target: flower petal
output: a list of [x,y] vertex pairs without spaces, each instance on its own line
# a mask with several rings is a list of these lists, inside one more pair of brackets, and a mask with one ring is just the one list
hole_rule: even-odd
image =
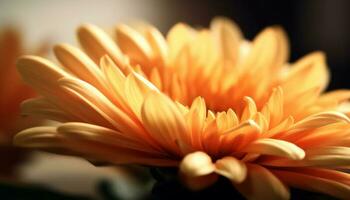
[[[292,66],[285,81],[282,84],[283,91],[287,91],[291,94],[296,94],[301,91],[305,91],[308,89],[317,87],[322,89],[321,90],[325,89],[329,81],[329,74],[327,68],[325,56],[322,52],[314,52],[304,57],[298,61],[294,64]],[[302,86],[300,83],[303,82]]]
[[89,57],[93,59],[96,64],[99,64],[100,60],[102,56],[107,55],[119,66],[123,66],[125,62],[125,59],[120,49],[119,48],[111,38],[102,30],[96,26],[89,24],[85,24],[80,27],[77,32],[79,41],[82,47]]
[[221,17],[216,17],[218,18],[215,18],[211,21],[210,28],[213,33],[217,43],[218,44],[221,51],[221,55],[226,63],[224,64],[230,64],[234,66],[238,59],[239,54],[238,53],[239,49],[239,45],[242,38],[242,34],[238,26],[233,22],[230,19]]
[[304,158],[305,156],[305,152],[300,148],[294,144],[286,141],[274,139],[267,138],[263,138],[255,141],[242,150],[243,152],[256,153],[262,154],[265,155],[271,155],[278,156],[287,157],[294,160],[300,160]]
[[247,199],[251,200],[255,200],[266,199],[273,200],[288,199],[290,198],[290,194],[288,190],[284,184],[275,176],[268,170],[258,165],[248,164],[248,171],[247,178],[240,184],[236,184],[235,186]]
[[54,52],[56,57],[60,62],[63,66],[79,78],[91,84],[100,90],[105,91],[105,81],[102,73],[99,67],[84,53],[79,49],[67,44],[61,44],[54,47]]
[[84,139],[97,142],[108,145],[141,151],[151,153],[155,156],[159,156],[160,155],[165,156],[159,151],[154,149],[146,143],[138,138],[132,137],[128,134],[124,134],[120,132],[107,128],[86,123],[72,122],[69,123],[65,123],[57,127],[57,132],[62,135],[68,138],[75,140],[79,140]]
[[198,152],[191,153],[186,155],[183,159],[179,167],[181,173],[185,174],[187,176],[193,176],[191,177],[202,176],[207,175],[213,173],[215,170],[215,165],[213,164],[211,159],[206,153],[197,151]]
[[299,188],[305,190],[307,190],[329,194],[335,197],[342,199],[348,199],[350,195],[350,187],[349,183],[348,185],[335,181],[337,180],[332,180],[311,175],[300,173],[281,170],[271,170],[274,174],[286,184],[293,187]]
[[215,172],[223,176],[224,176],[230,180],[234,183],[241,183],[246,177],[247,173],[247,169],[246,165],[242,162],[233,157],[225,157],[220,159],[215,162],[216,169]]
[[151,47],[146,39],[139,33],[128,26],[124,25],[119,25],[116,29],[116,33],[117,41],[118,45],[124,54],[128,55],[131,59],[141,64],[145,65],[149,65],[151,60],[153,56],[153,52]]
[[180,148],[183,153],[187,153],[188,150],[187,147],[190,146],[190,137],[186,123],[184,117],[179,110],[175,104],[169,98],[162,94],[154,91],[150,91],[146,97],[142,106],[141,114],[143,123],[145,127],[152,137],[165,147],[169,148],[176,149]]
[[57,90],[58,86],[57,82],[60,78],[67,77],[73,77],[66,72],[49,61],[45,59],[35,56],[22,56],[17,62],[17,68],[22,77],[25,82],[29,84],[36,89],[39,93],[43,94],[53,94],[57,95]]
[[329,111],[328,112],[324,112],[315,114],[304,119],[294,124],[290,129],[290,130],[301,129],[305,129],[320,128],[318,127],[329,125],[329,124],[341,122],[350,123],[350,119],[345,115],[339,112]]
[[29,99],[22,102],[21,105],[21,115],[27,116],[27,115],[39,117],[44,119],[48,119],[63,122],[70,121],[74,121],[74,117],[71,116],[66,113],[54,105],[49,102],[46,98],[32,98],[34,99]]

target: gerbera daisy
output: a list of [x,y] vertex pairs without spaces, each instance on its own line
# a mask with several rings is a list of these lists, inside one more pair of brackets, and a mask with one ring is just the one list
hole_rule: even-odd
[[24,114],[39,116],[61,122],[58,126],[44,126],[31,128],[18,133],[14,139],[17,145],[79,155],[88,159],[101,160],[116,164],[139,164],[151,166],[179,166],[179,174],[184,184],[194,190],[206,187],[214,183],[219,175],[228,178],[236,189],[249,199],[290,199],[289,186],[329,194],[339,198],[348,198],[350,194],[350,175],[339,170],[349,167],[350,141],[349,119],[346,115],[347,102],[350,92],[346,90],[323,93],[329,79],[324,53],[316,52],[306,56],[295,63],[288,63],[289,48],[286,36],[280,27],[265,28],[253,41],[247,41],[234,23],[224,18],[215,18],[208,29],[195,29],[183,23],[176,24],[165,37],[155,28],[150,25],[129,26],[123,24],[116,27],[114,36],[110,36],[94,25],[82,25],[77,32],[79,41],[83,50],[67,44],[59,44],[53,49],[60,65],[39,57],[25,56],[18,61],[17,66],[25,82],[31,85],[42,97],[25,101],[22,106]]

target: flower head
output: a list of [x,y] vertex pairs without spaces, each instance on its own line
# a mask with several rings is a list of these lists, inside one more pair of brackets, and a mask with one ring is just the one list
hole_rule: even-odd
[[42,97],[25,101],[22,106],[24,113],[43,117],[61,122],[59,126],[45,126],[31,128],[18,133],[14,142],[21,146],[46,149],[107,161],[114,164],[128,164],[133,163],[154,166],[178,166],[180,175],[185,184],[192,189],[200,189],[214,183],[218,175],[228,178],[236,189],[249,199],[286,199],[290,197],[288,186],[327,193],[343,199],[350,195],[350,175],[337,170],[349,167],[350,138],[349,119],[346,115],[350,93],[347,89],[324,93],[329,78],[324,54],[320,52],[309,54],[295,63],[288,63],[288,42],[285,34],[280,27],[271,27],[264,30],[252,41],[245,40],[237,26],[227,18],[215,18],[208,29],[195,29],[181,23],[174,26],[165,37],[151,25],[134,26],[118,25],[112,38],[94,25],[83,25],[78,30],[78,38],[83,50],[66,44],[57,45],[54,50],[60,66],[40,57],[26,56],[19,60],[17,66],[24,80],[39,92]]

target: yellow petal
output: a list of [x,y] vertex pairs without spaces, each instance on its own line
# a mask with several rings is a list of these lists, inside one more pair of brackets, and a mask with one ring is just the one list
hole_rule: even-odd
[[257,112],[257,108],[255,103],[253,99],[250,97],[244,97],[244,102],[245,100],[246,105],[244,109],[242,114],[241,119],[242,122],[253,118]]
[[155,156],[163,156],[166,154],[162,154],[161,151],[153,149],[153,148],[139,138],[132,137],[128,134],[124,134],[120,132],[107,128],[86,123],[72,122],[60,125],[57,129],[58,133],[65,136],[66,138],[70,138],[74,140],[86,140],[95,141],[102,144],[108,145],[141,151],[151,153]]
[[252,120],[248,120],[238,126],[226,131],[221,135],[220,134],[221,143],[221,147],[219,148],[221,152],[227,152],[225,153],[231,152],[238,151],[254,141],[258,138],[261,132],[261,130],[259,126],[253,121]]
[[125,25],[119,25],[116,30],[116,34],[117,40],[118,45],[123,52],[123,53],[127,55],[132,59],[143,64],[147,64],[151,61],[153,56],[153,52],[151,47],[147,41],[141,34],[129,27]]
[[[174,145],[178,142],[182,142],[186,146],[190,145],[190,136],[188,133],[188,129],[184,117],[178,109],[176,105],[166,96],[162,94],[157,92],[151,91],[146,97],[142,106],[141,117],[142,115],[142,121],[146,128],[153,138],[166,147],[173,147],[174,150],[178,148]],[[184,154],[186,150],[187,149],[181,149]],[[180,144],[180,148],[182,148]]]
[[29,84],[41,93],[46,94],[52,94],[58,91],[54,91],[58,86],[57,82],[60,78],[67,77],[71,77],[71,75],[66,72],[49,61],[45,59],[39,57],[33,56],[23,56],[18,60],[17,64],[17,68],[22,77],[25,82]]
[[[284,31],[279,27],[268,27],[262,31],[259,35],[255,37],[252,48],[251,49],[245,65],[249,66],[257,72],[265,72],[274,71],[281,68],[288,58],[288,42],[285,35]],[[265,48],[268,46],[270,48]]]
[[54,46],[54,52],[57,58],[63,66],[75,75],[81,79],[93,85],[99,89],[104,89],[105,85],[105,81],[101,71],[99,68],[87,55],[77,48],[66,44],[63,44]]
[[[269,127],[272,128],[279,124],[283,117],[283,108],[284,104],[283,99],[283,92],[281,87],[277,87],[276,89],[275,87],[268,101],[262,109],[262,113],[264,113],[265,114],[265,118],[269,117]],[[267,112],[269,113],[267,116],[266,113]]]
[[151,26],[146,27],[146,31],[145,36],[149,43],[153,51],[155,59],[160,61],[160,65],[165,65],[167,61],[168,55],[168,46],[165,39],[158,29],[155,28]]
[[345,115],[339,112],[329,111],[328,112],[324,112],[315,114],[304,119],[294,124],[291,128],[291,130],[294,129],[308,129],[317,128],[331,124],[341,122],[350,123],[350,119]]
[[182,49],[193,37],[194,31],[188,25],[181,23],[177,23],[179,24],[174,25],[169,31],[166,37],[166,39],[168,43],[170,56],[170,60],[174,61],[173,60],[178,56]]
[[[15,139],[15,144],[20,146],[27,147],[38,148],[48,150],[58,150],[62,153],[67,153],[82,156],[91,159],[91,158],[105,161],[116,164],[139,164],[157,166],[174,166],[178,165],[177,161],[167,159],[163,156],[154,154],[147,153],[143,151],[129,149],[107,144],[102,144],[90,137],[79,138],[79,140],[67,138],[65,134],[61,134],[57,132],[57,127],[34,127],[36,128],[27,129],[19,133],[18,134]],[[62,130],[75,130],[79,131],[80,130],[71,126],[74,124],[68,124],[68,127],[63,128]]]
[[246,165],[242,162],[233,157],[225,157],[220,159],[215,162],[216,169],[215,172],[229,179],[234,183],[241,183],[245,179],[247,174],[247,170]]
[[125,133],[134,134],[136,138],[139,136],[147,138],[144,134],[144,132],[139,125],[128,116],[101,93],[97,89],[85,82],[78,79],[61,79],[59,82],[62,88],[63,88],[72,96],[71,103],[77,102],[76,107],[70,109],[74,110],[80,107],[82,111],[86,113],[85,117],[100,117],[103,121],[94,122],[98,125],[106,125],[106,122],[113,126],[106,126],[111,128],[113,127]]
[[275,200],[290,199],[290,194],[288,190],[284,184],[275,176],[268,170],[258,165],[248,164],[248,173],[246,179],[240,184],[236,184],[235,186],[247,199],[252,200],[259,200],[264,199]]
[[290,172],[281,170],[272,170],[275,175],[279,177],[283,182],[290,186],[298,188],[303,190],[307,190],[315,192],[319,192],[329,194],[335,197],[342,199],[348,199],[350,195],[350,188],[349,184],[347,185],[340,183],[335,180],[331,180],[315,176],[311,176],[307,174],[298,173],[294,172]]
[[267,138],[263,138],[265,139],[260,139],[253,142],[241,151],[245,152],[254,153],[255,153],[278,156],[287,157],[294,160],[300,160],[304,158],[305,156],[305,152],[300,148],[294,144],[286,141]]
[[196,150],[202,148],[202,135],[204,128],[206,117],[206,107],[204,99],[200,97],[197,97],[193,102],[187,116],[187,122],[189,127],[191,127],[192,139],[192,144]]
[[329,75],[325,59],[325,55],[321,52],[315,52],[304,57],[294,64],[292,66],[290,70],[286,79],[282,85],[283,90],[294,94],[308,89],[317,87],[323,89],[328,85],[329,79]]
[[210,28],[214,35],[216,40],[216,42],[219,46],[221,55],[226,63],[231,65],[230,67],[235,65],[236,61],[237,63],[238,55],[239,45],[242,38],[242,34],[238,26],[233,22],[230,19],[221,17],[216,17],[218,18],[215,18],[211,21]]
[[58,148],[62,146],[61,143],[63,142],[61,137],[58,134],[57,136],[56,127],[44,126],[40,127],[37,127],[26,129],[18,133],[14,138],[14,145],[22,147],[41,148]]
[[71,116],[64,112],[54,105],[50,103],[47,99],[43,98],[33,98],[35,99],[30,99],[26,100],[21,103],[21,114],[27,116],[27,115],[39,117],[43,119],[48,119],[56,121],[64,122],[69,121],[74,121],[74,117]]
[[79,28],[77,32],[79,41],[82,47],[89,57],[97,64],[99,63],[102,56],[107,55],[119,66],[123,66],[125,63],[125,59],[120,49],[119,48],[111,38],[102,30],[96,26],[89,24],[85,24]]
[[267,133],[262,136],[267,138],[270,137],[275,137],[275,135],[278,139],[278,135],[281,134],[283,135],[283,131],[288,130],[289,130],[294,123],[294,118],[291,116],[290,116],[273,128],[269,130],[268,131]]
[[322,94],[318,100],[318,104],[325,105],[326,105],[330,102],[334,102],[334,100],[337,104],[345,101],[350,99],[350,90],[344,90],[346,89],[342,90],[338,90],[332,91]]
[[142,76],[136,73],[137,72],[133,72],[127,76],[124,86],[124,96],[130,108],[132,109],[136,116],[138,116],[141,121],[141,107],[144,100],[144,98],[149,91],[161,92],[154,85]]
[[187,176],[192,177],[202,176],[210,174],[214,172],[215,170],[215,165],[213,164],[211,159],[206,153],[197,151],[199,152],[197,152],[191,153],[186,155],[181,162],[180,167],[179,165],[180,172]]
[[106,79],[110,95],[109,98],[110,96],[111,101],[131,116],[133,116],[131,112],[127,102],[125,98],[125,86],[126,78],[122,71],[118,68],[110,58],[106,55],[101,58],[101,62],[100,64],[102,72]]
[[306,165],[315,166],[328,166],[332,167],[339,166],[345,166],[350,165],[350,148],[348,147],[336,146],[327,146],[325,147],[313,148],[306,151],[306,155],[307,155],[304,162]]

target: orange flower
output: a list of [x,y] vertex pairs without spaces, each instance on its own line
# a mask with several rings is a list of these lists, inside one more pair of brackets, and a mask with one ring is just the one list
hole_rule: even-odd
[[[22,46],[21,38],[18,32],[12,28],[3,28],[0,32],[0,98],[0,153],[1,158],[0,173],[1,178],[7,177],[11,177],[13,170],[13,166],[23,159],[23,152],[17,148],[12,147],[13,136],[20,130],[32,123],[31,119],[26,119],[20,118],[20,104],[23,100],[34,96],[34,91],[29,87],[23,83],[16,69],[16,59],[25,52]],[[36,53],[43,54],[45,48],[42,48]]]
[[325,193],[341,198],[348,198],[350,194],[350,175],[338,170],[350,167],[350,120],[345,114],[350,93],[347,89],[323,94],[328,82],[328,73],[323,52],[313,53],[295,63],[288,63],[288,41],[280,27],[271,27],[264,30],[252,41],[245,40],[237,26],[226,18],[215,18],[208,29],[194,29],[184,24],[176,24],[164,38],[158,30],[148,24],[133,28],[126,25],[118,25],[115,31],[116,42],[102,30],[92,25],[84,25],[78,29],[78,39],[84,51],[66,44],[57,45],[54,50],[60,66],[38,57],[26,56],[20,59],[17,66],[24,80],[38,91],[42,97],[23,102],[23,113],[60,121],[61,125],[36,127],[22,131],[14,138],[17,145],[75,154],[90,159],[99,159],[115,164],[140,164],[154,166],[178,166],[183,183],[193,189],[201,189],[215,182],[219,175],[229,178],[236,189],[249,199],[290,199],[288,186]]
[[11,28],[4,29],[0,34],[0,71],[1,69],[0,78],[0,119],[1,117],[0,126],[0,145],[8,145],[12,143],[12,138],[15,133],[20,130],[17,126],[24,122],[19,119],[20,111],[20,103],[26,99],[34,96],[34,91],[29,87],[23,83],[16,69],[16,60],[21,54],[22,56],[24,50],[22,46],[22,42],[18,32]]

